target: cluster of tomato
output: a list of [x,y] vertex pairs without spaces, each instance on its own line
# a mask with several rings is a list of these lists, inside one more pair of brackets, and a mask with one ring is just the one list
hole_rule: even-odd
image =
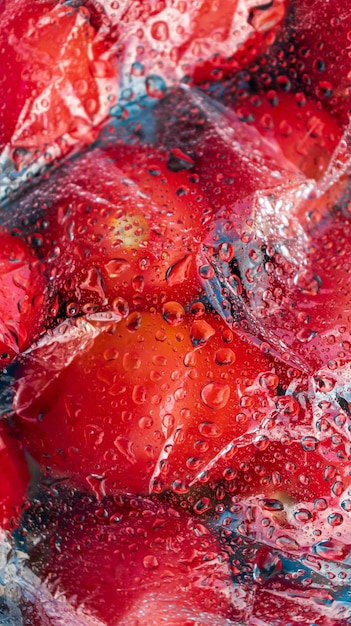
[[[351,108],[347,79],[351,69],[351,13],[337,0],[331,5],[320,0],[226,1],[44,1],[10,0],[2,11],[0,35],[4,58],[0,120],[1,165],[10,187],[33,163],[48,164],[23,192],[3,202],[0,237],[0,358],[2,370],[1,527],[13,530],[22,514],[21,530],[35,570],[53,596],[61,595],[73,610],[67,624],[184,624],[287,623],[343,624],[349,615],[342,602],[325,617],[321,612],[320,582],[312,577],[293,584],[282,566],[282,552],[303,555],[322,570],[319,558],[342,563],[349,554],[351,497],[349,462],[350,267],[349,114]],[[54,615],[44,617],[30,595],[23,609],[31,625],[56,624]],[[30,478],[26,455],[30,455],[33,485],[29,512],[23,513],[23,501]],[[129,113],[136,101],[140,111],[135,119]]]

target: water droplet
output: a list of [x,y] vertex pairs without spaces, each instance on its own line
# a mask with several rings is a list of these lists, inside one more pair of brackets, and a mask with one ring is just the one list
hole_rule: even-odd
[[209,265],[204,265],[200,267],[199,268],[199,274],[201,277],[202,278],[206,280],[212,279],[215,275],[215,273],[213,267]]
[[139,355],[137,353],[133,352],[128,352],[123,355],[122,363],[123,365],[124,370],[129,372],[134,371],[140,368],[142,362]]
[[229,348],[221,348],[216,351],[216,352],[214,356],[215,363],[220,366],[229,365],[233,364],[235,362],[236,358],[234,351]]
[[146,402],[147,396],[147,392],[145,387],[141,385],[136,385],[133,387],[132,394],[132,399],[135,404],[142,404]]
[[279,548],[286,550],[292,550],[294,551],[299,549],[300,547],[298,542],[292,538],[288,536],[281,536],[276,539],[276,543]]
[[166,93],[166,84],[164,80],[160,76],[156,75],[149,75],[145,81],[146,92],[149,97],[154,98],[160,99],[164,97]]
[[294,516],[297,521],[301,523],[305,523],[311,520],[312,519],[312,515],[310,511],[307,509],[300,509],[294,513]]
[[125,318],[128,316],[129,312],[129,305],[127,301],[123,298],[122,297],[118,297],[114,299],[112,303],[112,307],[113,311],[121,316],[121,318]]
[[172,286],[178,284],[182,283],[189,278],[191,266],[193,258],[192,255],[188,255],[178,261],[167,270],[166,275],[166,279],[168,284]]
[[340,526],[343,522],[343,516],[339,513],[331,513],[328,517],[328,522],[331,526],[335,527]]
[[156,556],[151,554],[149,555],[144,556],[143,561],[143,565],[145,569],[149,570],[153,570],[158,568],[159,566],[159,562]]
[[209,339],[215,334],[215,330],[209,323],[204,320],[200,319],[201,320],[194,320],[191,326],[190,333],[190,337],[193,345],[195,346],[202,345],[206,344]]
[[350,547],[341,542],[333,539],[328,539],[330,540],[325,540],[318,543],[313,546],[313,550],[316,555],[328,560],[337,561],[342,561],[347,558],[350,553]]
[[143,292],[144,288],[145,281],[144,277],[140,275],[137,275],[132,278],[132,287],[136,292],[141,293]]
[[234,256],[234,249],[233,245],[229,242],[224,242],[222,243],[221,243],[218,249],[218,254],[219,258],[222,262],[226,262],[229,263],[232,259]]
[[315,509],[319,511],[323,511],[327,509],[328,508],[328,504],[325,498],[317,498],[314,503],[314,505]]
[[271,390],[276,389],[279,383],[279,379],[277,375],[271,372],[265,372],[267,373],[262,373],[259,379],[259,384],[264,388]]
[[153,420],[151,416],[144,416],[139,419],[138,424],[139,428],[140,428],[143,430],[147,430],[152,428],[153,424]]
[[201,398],[205,405],[212,409],[220,409],[224,408],[227,404],[229,400],[230,396],[230,385],[220,382],[211,382],[204,386],[201,391]]
[[105,264],[105,268],[108,275],[112,278],[119,276],[122,273],[126,271],[130,268],[130,266],[129,262],[125,259],[121,258],[116,258],[118,259],[113,259],[109,261],[109,262]]
[[294,283],[302,293],[312,295],[316,295],[319,293],[322,283],[321,278],[317,275],[312,273],[311,270],[302,270],[295,275],[294,279]]
[[199,431],[202,436],[209,438],[217,438],[221,436],[222,434],[222,429],[216,424],[212,422],[202,422],[199,426]]
[[127,317],[126,322],[126,329],[130,332],[134,332],[140,328],[142,324],[142,315],[138,312],[133,312]]
[[306,436],[302,438],[301,443],[302,446],[304,450],[308,452],[317,450],[316,449],[318,444],[318,441],[315,437],[311,436]]
[[183,306],[177,302],[166,302],[162,307],[162,313],[164,318],[166,322],[172,326],[177,326],[181,324],[184,320],[185,312]]
[[212,509],[212,504],[210,499],[206,497],[204,497],[199,500],[196,503],[193,508],[194,512],[199,515],[200,515],[207,512]]
[[324,475],[324,479],[329,482],[334,480],[336,478],[337,472],[336,468],[333,466],[328,466],[325,468]]
[[284,506],[282,502],[276,499],[264,498],[259,500],[260,503],[263,509],[269,511],[280,511],[284,510]]
[[167,23],[164,21],[156,21],[152,24],[151,29],[151,36],[157,41],[162,41],[162,42],[166,41],[169,37],[169,32]]

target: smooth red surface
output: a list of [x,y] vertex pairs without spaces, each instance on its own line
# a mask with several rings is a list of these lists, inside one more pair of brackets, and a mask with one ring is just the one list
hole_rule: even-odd
[[[58,333],[55,338],[32,352],[18,368],[14,407],[17,415],[16,422],[29,450],[36,460],[54,472],[75,477],[102,492],[112,493],[121,489],[138,493],[171,489],[176,493],[186,492],[198,474],[214,460],[220,449],[247,431],[256,427],[262,417],[259,408],[245,407],[246,390],[256,376],[274,369],[274,363],[258,349],[236,336],[213,316],[205,315],[190,320],[178,302],[166,302],[163,307],[164,315],[134,312],[120,322],[93,323],[77,333],[77,326]],[[50,357],[55,354],[54,370],[50,363]],[[279,378],[275,375],[274,386],[278,385]]]

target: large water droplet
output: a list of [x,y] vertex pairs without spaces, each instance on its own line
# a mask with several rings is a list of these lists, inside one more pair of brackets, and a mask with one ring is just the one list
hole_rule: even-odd
[[212,409],[220,409],[224,408],[227,404],[229,400],[230,396],[230,385],[220,382],[211,382],[204,386],[201,391],[201,398],[205,405]]

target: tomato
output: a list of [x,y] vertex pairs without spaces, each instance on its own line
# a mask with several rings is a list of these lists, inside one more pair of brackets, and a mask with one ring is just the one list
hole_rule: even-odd
[[0,430],[0,464],[1,472],[0,495],[0,528],[3,530],[11,530],[17,525],[26,492],[30,478],[27,463],[23,451],[16,440],[10,434],[6,424],[2,422]]
[[42,330],[45,317],[48,295],[42,266],[21,238],[3,229],[0,233],[0,360],[1,366],[6,366],[13,358],[17,354],[29,346]]
[[335,149],[341,139],[342,131],[337,120],[322,108],[321,104],[314,101],[302,92],[295,93],[272,89],[261,93],[256,91],[251,97],[239,99],[232,98],[231,104],[240,119],[256,127],[266,139],[276,141],[280,147],[285,157],[300,169],[307,177],[319,180],[325,173]]
[[53,294],[51,310],[52,317],[63,317],[116,307],[120,310],[155,307],[159,310],[164,299],[179,299],[185,306],[201,293],[200,279],[196,266],[196,255],[202,230],[201,211],[209,207],[198,194],[198,186],[185,171],[175,172],[167,169],[167,156],[160,151],[134,148],[127,151],[125,157],[114,163],[108,154],[97,150],[82,157],[65,168],[20,203],[22,215],[32,206],[37,218],[25,232],[26,237],[47,269]]
[[241,399],[251,381],[258,373],[274,370],[274,363],[260,351],[235,335],[214,317],[205,315],[201,301],[194,307],[195,319],[189,319],[180,303],[170,301],[163,304],[163,314],[134,312],[118,323],[107,313],[100,323],[99,317],[62,324],[55,332],[48,335],[19,365],[16,374],[14,407],[16,424],[28,450],[48,471],[75,476],[78,481],[107,493],[123,490],[142,493],[171,489],[176,493],[185,493],[200,472],[215,458],[218,451],[242,434],[257,427],[261,414],[241,405]]
[[[26,2],[11,2],[6,10],[0,36],[3,52],[2,97],[0,147],[6,146],[6,158],[11,157],[17,169],[21,169],[39,157],[45,156],[46,161],[68,152],[76,142],[89,143],[96,138],[96,128],[106,117],[116,97],[116,68],[111,59],[111,44],[105,27],[96,20],[92,6],[76,6],[61,1],[57,2],[37,2],[34,8]],[[106,39],[102,43],[101,36],[104,32]]]
[[350,116],[350,95],[348,79],[351,68],[350,55],[351,46],[350,39],[351,20],[350,13],[341,0],[335,0],[331,2],[319,2],[319,0],[298,0],[291,4],[286,23],[282,32],[280,45],[283,55],[275,50],[275,54],[282,59],[280,71],[284,71],[300,89],[321,101],[327,110],[331,111],[337,120],[344,126],[348,124]]
[[[26,516],[25,529],[38,536],[30,554],[32,566],[53,593],[67,598],[74,607],[80,607],[83,615],[99,617],[108,625],[120,623],[127,624],[143,623],[149,625],[160,623],[185,624],[204,615],[202,623],[226,624],[233,610],[231,606],[231,575],[226,561],[221,555],[220,546],[201,521],[152,500],[119,496],[112,501],[97,502],[81,495],[72,503],[61,491],[59,504],[53,497],[46,500],[44,495]],[[37,522],[45,517],[46,537],[41,534]],[[62,515],[61,504],[65,500],[66,514]],[[211,615],[215,621],[210,622]]]
[[[258,57],[272,45],[284,19],[290,0],[273,0],[273,2],[253,4],[247,1],[240,4],[227,2],[217,5],[211,1],[205,0],[200,9],[196,32],[207,35],[218,29],[216,22],[221,16],[226,27],[223,34],[227,35],[226,47],[217,44],[218,48],[212,54],[196,64],[193,75],[193,80],[195,84],[219,80],[245,67]],[[229,29],[229,22],[225,15],[230,5],[236,9],[233,21],[234,30],[231,36]]]

